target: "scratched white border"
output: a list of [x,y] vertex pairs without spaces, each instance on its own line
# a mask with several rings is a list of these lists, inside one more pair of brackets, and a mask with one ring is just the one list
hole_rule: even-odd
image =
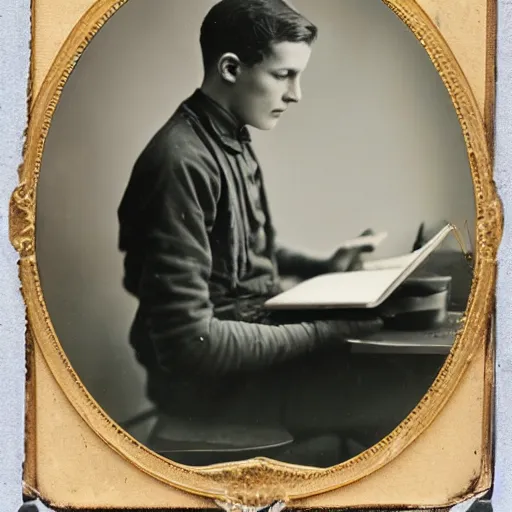
[[[0,0],[0,375],[2,382],[0,389],[0,511],[16,512],[22,504],[21,487],[23,452],[24,374],[24,337],[25,321],[23,304],[19,290],[20,285],[17,272],[17,256],[8,239],[8,207],[10,195],[17,183],[17,168],[21,162],[24,131],[27,119],[26,98],[30,51],[30,0]],[[492,502],[494,512],[510,512],[512,508],[512,287],[512,242],[508,214],[512,209],[512,0],[498,0],[498,72],[496,106],[496,122],[495,177],[505,210],[505,225],[503,241],[500,248],[497,289],[496,424],[495,478]],[[454,507],[453,512],[465,512],[472,505],[468,502]],[[44,505],[37,503],[38,511],[49,511]]]
[[21,161],[23,137],[27,117],[26,98],[30,50],[30,0],[0,0],[0,377],[2,381],[0,388],[0,510],[7,512],[17,512],[21,502],[21,486],[23,451],[24,379],[24,340],[25,322],[23,301],[19,292],[19,282],[17,268],[17,254],[10,244],[8,236],[8,209],[11,192],[18,183],[17,168]]

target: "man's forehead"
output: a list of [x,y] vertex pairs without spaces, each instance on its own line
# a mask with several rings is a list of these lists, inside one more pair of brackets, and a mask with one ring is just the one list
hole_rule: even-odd
[[264,60],[269,65],[293,68],[301,69],[305,67],[308,61],[311,51],[311,46],[304,42],[284,42],[271,43],[270,50],[271,50]]

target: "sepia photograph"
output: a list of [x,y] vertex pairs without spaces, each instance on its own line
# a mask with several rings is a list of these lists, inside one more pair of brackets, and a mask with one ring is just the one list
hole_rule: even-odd
[[55,332],[76,374],[100,407],[136,440],[171,461],[190,466],[205,466],[262,457],[300,466],[329,468],[357,456],[389,436],[417,406],[437,377],[462,326],[472,285],[475,238],[475,196],[465,140],[450,95],[425,50],[409,28],[380,0],[152,0],[150,10],[144,0],[129,0],[92,39],[64,86],[45,141],[37,189],[36,254],[42,292]]

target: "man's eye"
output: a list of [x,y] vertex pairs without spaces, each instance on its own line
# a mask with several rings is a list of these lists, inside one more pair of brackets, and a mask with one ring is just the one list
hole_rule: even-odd
[[278,79],[283,80],[288,78],[289,77],[289,73],[287,72],[283,73],[275,73],[274,76]]

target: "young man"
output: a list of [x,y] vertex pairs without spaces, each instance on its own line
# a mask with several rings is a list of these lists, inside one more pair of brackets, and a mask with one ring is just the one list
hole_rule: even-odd
[[[343,346],[347,337],[361,337],[382,327],[380,319],[276,323],[262,308],[264,301],[280,291],[279,276],[294,275],[305,278],[327,272],[348,269],[358,257],[356,252],[339,250],[329,260],[312,259],[277,246],[260,167],[251,146],[247,125],[263,130],[271,130],[288,109],[301,100],[300,80],[308,62],[318,29],[282,0],[222,0],[210,10],[202,24],[200,40],[204,64],[204,81],[151,140],[138,159],[119,209],[120,249],[126,252],[124,286],[140,300],[130,339],[140,361],[148,370],[148,395],[162,409],[180,418],[203,418],[207,421],[237,411],[237,421],[271,422],[278,418],[290,427],[283,411],[290,398],[290,378],[303,378],[303,365],[314,374],[316,365],[310,355],[323,359],[334,349],[340,368],[346,368]],[[255,420],[250,404],[261,411]],[[318,379],[318,395],[326,391]],[[343,389],[330,389],[338,397]]]

